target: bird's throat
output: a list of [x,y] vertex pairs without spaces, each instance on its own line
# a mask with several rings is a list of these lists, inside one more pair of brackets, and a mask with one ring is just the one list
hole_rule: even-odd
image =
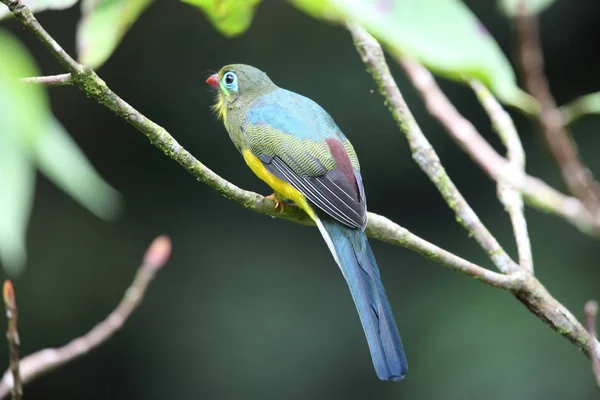
[[217,115],[220,120],[225,121],[225,120],[227,116],[227,106],[223,94],[219,92],[218,95],[218,99],[217,103],[213,106],[213,110]]

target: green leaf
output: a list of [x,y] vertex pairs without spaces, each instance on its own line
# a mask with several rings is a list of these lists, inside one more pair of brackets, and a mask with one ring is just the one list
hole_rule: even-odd
[[560,107],[566,125],[571,124],[585,115],[592,114],[600,115],[600,92],[595,92],[584,95]]
[[250,26],[257,6],[261,0],[181,0],[185,3],[188,3],[201,9],[205,14],[214,27],[224,35],[228,37],[233,37],[244,33]]
[[27,153],[30,144],[34,142],[45,118],[48,102],[43,88],[33,85],[24,85],[18,81],[18,77],[39,75],[33,59],[25,48],[13,37],[0,29],[0,51],[4,60],[0,64],[0,108],[1,112],[0,123],[0,261],[6,270],[12,274],[18,273],[25,264],[25,236],[31,209],[34,183],[34,168]]
[[119,193],[101,179],[93,167],[62,125],[55,118],[50,117],[43,133],[36,142],[34,152],[37,163],[41,171],[46,175],[58,186],[98,217],[107,220],[113,219],[119,211],[121,202]]
[[528,13],[537,14],[543,11],[549,7],[555,0],[498,0],[501,11],[505,14],[512,17],[518,15],[520,12],[519,8],[521,3],[525,4],[525,12]]
[[315,18],[327,20],[334,22],[343,22],[343,18],[344,14],[343,11],[337,8],[333,1],[325,0],[290,0],[296,7]]
[[[4,130],[4,117],[0,122],[0,145],[0,263],[8,273],[14,276],[21,272],[25,264],[26,258],[26,230],[31,212],[35,179],[35,170],[22,147],[13,137]],[[0,96],[4,90],[0,89]]]
[[452,79],[476,78],[488,86],[500,100],[532,114],[537,108],[536,102],[516,85],[516,77],[511,65],[494,39],[483,25],[462,1],[454,0],[291,0],[295,5],[314,16],[339,21],[355,21],[362,25],[381,42],[389,53],[394,56],[410,56],[417,59],[436,74]]
[[95,68],[99,67],[108,59],[130,27],[153,0],[82,0],[81,6],[82,10],[82,17],[78,24],[76,40],[78,59],[82,64]]
[[15,38],[4,30],[0,30],[0,52],[3,60],[0,64],[0,109],[2,113],[0,120],[0,135],[10,135],[16,138],[26,139],[29,143],[33,141],[43,123],[49,104],[44,88],[36,85],[24,85],[17,80],[22,77],[40,75],[34,60],[24,46]]
[[78,147],[61,125],[52,115],[45,90],[42,86],[18,82],[21,77],[39,75],[35,62],[26,49],[15,38],[0,29],[0,52],[3,58],[0,65],[0,262],[7,272],[14,275],[22,271],[26,258],[26,231],[31,212],[35,179],[35,167],[39,167],[51,180],[96,215],[107,220],[114,217],[119,209],[120,195],[101,179]]
[[[74,5],[79,0],[22,0],[34,14],[47,10],[60,10],[68,8]],[[0,20],[7,16],[11,14],[7,7],[3,6],[0,9]]]

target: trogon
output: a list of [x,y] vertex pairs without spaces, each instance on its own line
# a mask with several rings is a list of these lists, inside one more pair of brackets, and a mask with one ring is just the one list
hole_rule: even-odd
[[395,320],[381,280],[376,261],[364,231],[367,224],[366,198],[358,158],[352,145],[328,113],[315,102],[306,97],[276,86],[264,72],[249,65],[233,64],[224,67],[206,80],[208,84],[217,89],[218,101],[214,108],[235,145],[252,171],[276,192],[270,196],[278,207],[283,207],[282,199],[292,200],[314,220],[347,282],[365,334],[376,373],[381,380],[402,380],[407,372],[407,362]]

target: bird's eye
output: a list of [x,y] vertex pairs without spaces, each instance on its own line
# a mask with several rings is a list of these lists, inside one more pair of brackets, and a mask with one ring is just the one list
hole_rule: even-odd
[[229,90],[236,91],[238,90],[238,81],[237,76],[234,72],[228,71],[223,75],[222,79],[222,83],[223,87]]

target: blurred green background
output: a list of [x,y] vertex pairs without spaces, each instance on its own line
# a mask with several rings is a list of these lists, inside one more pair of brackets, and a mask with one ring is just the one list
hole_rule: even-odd
[[[407,352],[410,367],[407,378],[401,383],[380,382],[375,375],[364,336],[347,287],[317,230],[255,214],[213,192],[152,146],[143,135],[74,87],[49,89],[53,110],[106,181],[124,195],[125,211],[115,223],[106,223],[89,213],[39,173],[28,237],[28,269],[15,281],[23,355],[45,347],[59,346],[90,329],[113,309],[132,279],[147,245],[158,234],[168,234],[173,240],[173,257],[151,286],[141,306],[114,338],[91,353],[26,385],[26,399],[459,399],[589,399],[597,395],[588,359],[529,312],[509,294],[461,276],[407,250],[371,240]],[[115,92],[174,135],[178,141],[215,172],[244,188],[268,194],[268,188],[251,174],[210,109],[215,97],[203,81],[225,63],[247,63],[265,70],[278,85],[313,98],[328,111],[357,148],[371,211],[385,215],[423,238],[479,264],[491,266],[485,255],[459,225],[430,182],[412,160],[405,141],[392,120],[344,29],[319,22],[284,2],[272,0],[261,3],[249,32],[230,40],[219,34],[197,10],[186,4],[160,0],[148,7],[98,73]],[[600,90],[599,3],[594,0],[559,0],[541,15],[542,37],[551,87],[560,104],[588,92]],[[600,296],[599,243],[556,217],[527,209],[537,275],[551,293],[581,319],[584,301]],[[460,190],[507,250],[515,255],[509,219],[496,199],[494,184],[464,155],[426,111],[399,67],[390,66],[416,117]],[[517,113],[513,113],[525,146],[529,172],[564,190],[560,177],[533,124]],[[492,0],[466,1],[511,59],[514,51],[511,26]],[[499,150],[503,151],[474,95],[465,87],[440,79],[442,86],[457,106]],[[76,8],[40,13],[38,19],[68,52],[75,54],[74,34],[80,10]],[[583,159],[599,175],[600,118],[587,116],[573,128]],[[41,45],[13,20],[2,23],[30,48],[45,75],[64,72]],[[0,360],[8,360],[6,347],[0,345]]]

